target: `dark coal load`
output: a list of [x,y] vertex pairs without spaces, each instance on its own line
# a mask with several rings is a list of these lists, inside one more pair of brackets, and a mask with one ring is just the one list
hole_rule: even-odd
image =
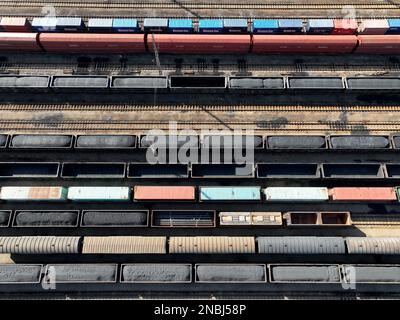
[[179,265],[157,264],[145,264],[141,265],[128,265],[124,266],[123,271],[123,281],[126,282],[190,282],[191,266],[189,265]]
[[219,265],[199,265],[197,268],[197,280],[200,282],[265,282],[265,267],[260,265],[243,265],[239,266]]
[[9,222],[10,216],[10,212],[4,211],[0,211],[0,226],[7,226]]
[[230,87],[233,88],[263,88],[263,80],[260,78],[253,78],[255,79],[249,78],[234,78],[230,80]]
[[400,283],[400,267],[380,266],[345,266],[344,269],[346,281],[350,283],[355,281],[361,283],[365,283],[372,282],[376,283],[380,282],[391,283]]
[[26,211],[18,212],[15,219],[15,225],[20,226],[73,226],[77,224],[78,214],[77,212],[61,212],[53,211],[55,212],[50,212],[42,211],[44,212]]
[[171,146],[178,148],[184,146],[188,148],[198,148],[198,137],[196,136],[181,135],[173,136],[160,136],[148,135],[143,137],[142,135],[140,145],[143,148],[147,148],[151,147],[158,148],[168,148]]
[[337,266],[273,266],[272,269],[272,281],[281,282],[323,282],[327,283],[334,282],[340,282],[340,277],[339,270]]
[[134,226],[138,225],[142,226],[147,225],[147,212],[139,212],[117,211],[88,211],[84,213],[83,220],[83,225],[88,226],[125,226],[129,225]]
[[239,135],[235,136],[211,135],[204,136],[203,145],[204,148],[237,148],[241,149],[252,148],[262,148],[263,144],[263,140],[262,136],[249,136]]
[[18,135],[13,137],[12,142],[12,146],[18,148],[33,148],[37,147],[42,148],[57,148],[68,147],[71,145],[71,141],[72,137],[70,136],[56,135]]
[[332,148],[337,149],[381,149],[390,147],[389,138],[382,136],[358,136],[352,135],[354,136],[335,136],[330,138],[331,142]]
[[0,265],[0,283],[14,282],[21,283],[38,283],[40,279],[41,271],[41,265]]
[[56,282],[73,282],[77,283],[82,282],[116,282],[116,266],[111,264],[110,265],[84,264],[67,264],[63,265],[48,265],[47,275],[49,278],[54,277]]
[[166,88],[167,86],[167,81],[165,77],[116,77],[113,82],[113,86],[117,88]]
[[7,135],[0,135],[0,146],[5,146],[7,141]]
[[318,149],[325,148],[326,144],[325,137],[319,136],[271,136],[267,138],[268,144],[268,149]]
[[77,147],[84,148],[131,148],[135,147],[136,137],[128,135],[98,135],[96,136],[79,136],[77,140]]

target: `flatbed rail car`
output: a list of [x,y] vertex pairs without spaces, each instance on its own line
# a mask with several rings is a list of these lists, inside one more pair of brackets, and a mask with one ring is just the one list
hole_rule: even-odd
[[400,255],[400,238],[388,237],[332,237],[298,236],[259,237],[247,236],[174,236],[167,237],[163,236],[38,236],[23,236],[9,237],[0,237],[0,253],[17,255],[60,254],[72,255],[125,254],[167,254],[171,255],[188,254],[264,254],[269,255],[273,254],[286,255]]

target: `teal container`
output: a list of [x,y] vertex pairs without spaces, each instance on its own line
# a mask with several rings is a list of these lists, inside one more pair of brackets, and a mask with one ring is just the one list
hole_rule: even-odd
[[260,187],[200,187],[200,201],[260,201],[261,199]]

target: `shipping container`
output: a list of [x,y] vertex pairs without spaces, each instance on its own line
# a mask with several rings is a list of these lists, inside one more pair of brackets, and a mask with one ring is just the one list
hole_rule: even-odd
[[321,177],[320,167],[318,164],[310,163],[303,163],[305,164],[297,163],[257,163],[257,178],[280,178],[294,178],[298,179],[301,178],[312,179],[316,179]]
[[168,32],[173,33],[193,33],[194,30],[193,25],[192,19],[169,19],[168,24]]
[[222,33],[223,31],[223,20],[221,19],[199,19],[199,25],[198,29],[200,33]]
[[193,163],[191,166],[191,174],[192,178],[254,178],[255,176],[254,164],[247,163],[243,164],[199,164]]
[[303,32],[303,21],[300,19],[279,19],[278,22],[278,32],[280,33],[299,34]]
[[267,280],[266,265],[262,264],[195,264],[196,275],[195,282],[202,283],[265,283]]
[[163,201],[182,200],[195,201],[195,186],[134,186],[134,201]]
[[254,19],[253,22],[253,33],[258,34],[268,34],[277,33],[279,29],[278,22],[278,20],[270,19]]
[[38,44],[37,39],[38,34],[34,33],[28,33],[6,32],[0,32],[0,52],[9,52],[13,53],[30,52],[42,52],[42,47]]
[[83,210],[82,213],[81,223],[81,227],[147,227],[149,218],[149,210]]
[[396,201],[397,199],[395,189],[391,187],[335,187],[330,189],[330,196],[333,201]]
[[343,265],[343,274],[345,282],[355,284],[359,283],[378,284],[400,284],[400,266],[395,264],[391,265],[362,265],[356,264],[358,265]]
[[310,34],[331,34],[334,28],[334,24],[333,19],[308,19],[306,26],[306,32]]
[[267,149],[306,149],[308,150],[313,149],[326,149],[327,147],[326,140],[324,136],[293,136],[295,135],[280,136],[268,136],[266,140],[267,140]]
[[371,255],[375,254],[384,255],[396,255],[400,254],[400,238],[378,237],[374,238],[370,237],[347,237],[346,240],[347,249],[349,254],[366,254]]
[[154,33],[158,33],[167,31],[168,27],[168,19],[164,18],[145,18],[144,21],[143,25],[144,29],[145,32]]
[[52,79],[50,87],[53,88],[77,88],[81,89],[100,88],[108,88],[109,81],[108,76],[52,76]]
[[43,265],[39,264],[0,264],[0,284],[36,284],[40,283],[41,279],[41,275],[43,267]]
[[19,89],[21,88],[26,89],[40,89],[38,88],[47,89],[49,86],[50,80],[50,76],[39,76],[19,75],[15,76],[11,75],[2,75],[0,78],[0,89],[4,89],[8,91],[12,88]]
[[158,178],[156,179],[165,178],[189,178],[189,169],[188,165],[184,164],[161,164],[139,163],[130,163],[128,167],[128,178],[136,178],[134,179],[143,178]]
[[0,198],[1,200],[10,201],[66,201],[67,198],[68,188],[62,187],[26,187],[22,186],[14,187],[9,186],[7,187],[1,187]]
[[390,148],[390,142],[389,137],[385,136],[363,135],[343,135],[341,136],[330,136],[330,147],[334,149],[351,149],[349,150],[358,149],[386,149]]
[[123,264],[121,267],[121,277],[120,282],[123,283],[192,283],[192,268],[191,264],[146,264],[140,263],[138,264]]
[[280,265],[270,264],[269,267],[269,276],[271,283],[336,283],[340,283],[341,279],[340,270],[338,265],[309,264],[304,265],[296,264],[278,264]]
[[12,211],[10,210],[7,211],[3,210],[1,211],[0,212],[0,228],[3,227],[8,227],[10,223],[12,214]]
[[57,18],[55,17],[37,17],[33,18],[31,26],[32,26],[32,30],[35,32],[54,32],[58,29],[56,29],[57,23]]
[[125,178],[126,163],[110,163],[102,162],[104,163],[80,162],[64,162],[62,166],[61,175],[62,178]]
[[57,284],[68,283],[115,283],[117,280],[118,264],[97,264],[50,264],[46,266],[45,275],[47,279],[53,279]]
[[170,88],[204,88],[221,89],[225,89],[227,85],[226,77],[222,76],[170,76],[169,79]]
[[284,78],[280,77],[229,77],[229,89],[252,89],[275,90],[281,90],[285,89],[285,83]]
[[75,148],[80,148],[103,149],[115,149],[136,148],[136,136],[132,135],[83,135],[77,137]]
[[256,149],[263,149],[264,145],[263,136],[259,135],[204,135],[201,139],[201,147],[208,149],[247,149],[251,150]]
[[88,30],[92,32],[110,32],[112,31],[113,23],[113,19],[111,18],[89,18],[88,23]]
[[355,52],[355,53],[360,54],[400,54],[400,35],[387,35],[383,36],[365,35],[359,35],[358,37],[359,45]]
[[0,253],[21,254],[31,254],[35,255],[40,254],[75,254],[80,253],[81,237],[43,236],[23,236],[21,237],[0,237]]
[[216,223],[215,215],[215,211],[197,210],[152,210],[152,227],[193,227],[197,228],[202,227],[215,227]]
[[288,89],[314,90],[318,89],[325,90],[344,90],[345,86],[344,79],[340,77],[288,77]]
[[202,186],[200,189],[200,201],[261,201],[260,187],[206,187]]
[[387,19],[363,19],[361,23],[359,28],[358,33],[364,35],[383,35],[387,32],[389,28],[389,24]]
[[256,35],[253,36],[253,43],[252,52],[258,54],[328,54],[351,54],[356,47],[357,43],[357,37],[354,35],[277,35]]
[[247,19],[223,19],[223,31],[226,33],[247,33],[248,29],[248,24]]
[[79,212],[78,210],[16,210],[13,222],[13,227],[78,227]]
[[140,27],[139,29],[137,19],[118,18],[114,18],[113,21],[112,28],[114,32],[123,33],[131,33],[129,32],[135,33],[140,32]]
[[115,236],[95,237],[85,236],[83,242],[82,253],[85,254],[166,254],[167,238],[162,236],[154,237],[128,236]]
[[325,201],[329,200],[328,189],[324,187],[268,187],[263,190],[264,195],[265,193],[266,201],[294,202],[316,202]]
[[247,253],[255,253],[255,241],[254,237],[247,237],[207,236],[183,237],[176,237],[174,236],[169,238],[169,253],[174,254],[183,254],[187,253],[196,254],[224,254]]
[[400,91],[400,78],[388,77],[347,77],[346,82],[347,80],[347,87],[349,90],[353,90],[366,91],[371,92],[371,90],[386,91]]
[[148,38],[148,48],[150,52],[154,52],[154,47],[151,42],[154,38],[155,45],[159,53],[180,54],[240,54],[248,53],[250,49],[250,35],[217,35],[195,34],[155,34],[154,36]]
[[131,189],[128,187],[68,187],[68,199],[74,201],[126,201],[130,201]]
[[0,28],[2,31],[9,32],[30,32],[31,30],[31,24],[27,18],[25,17],[2,17],[0,21]]
[[220,225],[234,226],[241,225],[252,225],[273,226],[278,226],[282,225],[282,216],[281,212],[220,212],[219,215],[220,221]]
[[62,17],[56,19],[56,27],[57,31],[70,32],[76,32],[83,31],[85,28],[84,22],[83,22],[82,18],[76,17]]
[[60,164],[55,162],[0,162],[0,178],[57,178],[58,176]]
[[[113,54],[122,54],[145,53],[144,36],[143,34],[130,34],[84,33],[42,33],[38,36],[42,48],[46,51],[52,53],[63,53],[67,54],[74,53]],[[39,50],[36,51],[43,51],[36,43],[36,35],[34,35],[35,43]]]
[[258,248],[258,252],[262,254],[328,254],[345,254],[346,252],[344,238],[340,237],[315,237],[311,236],[307,237],[299,237],[286,236],[282,237],[257,237]]
[[166,89],[168,84],[167,76],[160,76],[112,76],[111,81],[111,88],[118,89],[153,89],[157,88],[162,89]]
[[369,178],[367,179],[376,178],[384,179],[384,169],[383,165],[379,164],[367,163],[334,163],[336,164],[331,163],[331,164],[321,164],[322,178],[333,178],[342,179],[346,178],[350,179]]
[[161,135],[157,136],[153,135],[146,135],[140,136],[140,148],[158,148],[163,149],[167,148],[169,149],[180,148],[195,149],[199,148],[199,137],[195,135],[188,135],[180,133],[176,135]]
[[388,23],[389,27],[386,33],[387,34],[400,34],[400,19],[388,19]]
[[14,135],[11,140],[10,147],[13,148],[27,148],[36,149],[49,148],[53,149],[64,148],[71,148],[73,139],[72,135],[33,135],[26,134],[22,135]]
[[332,31],[332,34],[337,35],[353,35],[357,32],[358,28],[358,24],[356,20],[354,19],[334,19],[334,27]]

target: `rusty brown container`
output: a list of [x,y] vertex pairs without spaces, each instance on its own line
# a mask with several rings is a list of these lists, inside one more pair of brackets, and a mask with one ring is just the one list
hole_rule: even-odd
[[372,54],[400,54],[400,35],[358,35],[359,45],[355,53]]
[[18,33],[0,32],[0,52],[38,52],[42,50],[37,41],[37,33]]
[[394,188],[388,187],[337,187],[330,189],[330,196],[332,200],[337,201],[396,201],[397,199],[396,194]]
[[191,201],[195,200],[195,186],[134,186],[134,201],[144,201],[155,200],[160,201],[183,200],[187,200]]

